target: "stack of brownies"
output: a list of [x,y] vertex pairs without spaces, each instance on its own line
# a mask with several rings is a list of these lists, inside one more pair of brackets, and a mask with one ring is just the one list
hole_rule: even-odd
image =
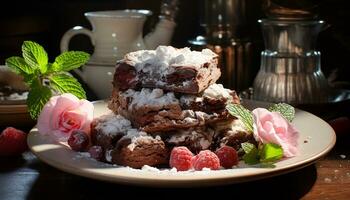
[[238,149],[241,142],[254,140],[251,134],[247,133],[240,121],[229,114],[225,108],[228,103],[236,104],[240,103],[235,91],[223,88],[222,84],[215,84],[221,74],[218,65],[218,56],[209,49],[205,49],[201,51],[192,51],[188,48],[177,49],[170,46],[160,46],[155,50],[144,50],[128,53],[122,60],[117,63],[113,83],[114,89],[108,106],[114,113],[95,119],[92,125],[92,141],[94,145],[102,146],[105,152],[105,161],[125,166],[140,168],[145,165],[153,166],[168,165],[170,150],[175,146],[186,146],[194,153],[207,149],[214,150],[223,145],[228,145]]

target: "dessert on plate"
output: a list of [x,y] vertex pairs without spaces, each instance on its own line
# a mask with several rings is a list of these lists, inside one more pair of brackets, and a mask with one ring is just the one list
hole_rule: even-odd
[[240,104],[240,100],[234,90],[227,89],[216,83],[220,76],[220,72],[217,55],[207,48],[201,51],[192,51],[188,48],[177,49],[170,46],[160,46],[155,50],[144,50],[128,53],[116,66],[113,84],[113,90],[109,104],[109,108],[114,113],[94,119],[91,125],[91,136],[93,145],[101,146],[104,152],[103,161],[119,165],[140,168],[145,165],[154,166],[168,166],[172,150],[176,147],[185,147],[195,154],[205,150],[215,151],[223,146],[229,146],[238,151],[242,142],[255,141],[253,136],[238,119],[230,114],[225,107],[229,104]]

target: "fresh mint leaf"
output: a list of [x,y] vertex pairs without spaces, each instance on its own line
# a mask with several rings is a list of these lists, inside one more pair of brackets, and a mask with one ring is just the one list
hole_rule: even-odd
[[56,74],[49,77],[50,83],[50,85],[52,88],[60,93],[70,93],[76,96],[80,99],[86,99],[86,95],[84,90],[79,82],[73,77],[67,74],[60,73],[62,74]]
[[90,55],[87,53],[80,51],[69,51],[63,53],[56,58],[54,63],[53,64],[52,69],[55,71],[69,71],[73,69],[78,68],[83,65],[90,59]]
[[36,81],[37,81],[38,77],[37,78],[36,74],[26,74],[21,76],[25,77],[24,78],[24,82],[28,84],[27,85],[31,86],[32,83]]
[[253,132],[253,118],[252,114],[249,110],[245,108],[241,105],[237,104],[228,104],[226,107],[230,114],[238,118],[242,121],[245,126],[245,127],[249,132]]
[[281,146],[273,143],[266,143],[268,144],[263,144],[263,146],[260,151],[259,153],[260,157],[260,161],[266,163],[270,162],[274,162],[282,158],[283,156],[283,150]]
[[47,69],[48,60],[48,56],[44,48],[40,45],[34,42],[30,41],[24,41],[23,45],[22,46],[22,54],[25,61],[28,65],[35,69],[39,69],[41,73],[45,73]]
[[14,56],[13,57],[7,58],[5,62],[6,62],[6,64],[10,69],[16,73],[21,75],[30,74],[34,73],[34,69],[26,63],[24,59],[20,57]]
[[244,162],[249,165],[254,165],[254,167],[268,168],[272,168],[276,166],[272,164],[283,157],[283,149],[279,145],[271,143],[261,145],[258,149],[254,144],[246,142],[241,144],[241,146],[245,153],[243,157]]
[[242,142],[241,146],[245,153],[243,157],[244,162],[247,164],[251,165],[258,164],[259,162],[259,152],[255,145],[247,142],[243,143]]
[[246,164],[252,165],[257,164],[259,163],[258,152],[256,149],[252,151],[253,152],[248,153],[243,156],[243,159]]
[[51,63],[48,63],[47,65],[47,69],[46,74],[50,74],[55,72],[59,72],[59,70],[57,66]]
[[247,142],[243,142],[245,143],[241,143],[241,146],[245,153],[249,153],[250,152],[255,148],[256,150],[256,146],[254,144]]
[[279,104],[275,104],[268,109],[269,111],[273,112],[277,112],[279,113],[290,122],[294,119],[295,115],[295,111],[294,107],[288,104],[284,103],[277,103]]
[[37,119],[44,106],[53,94],[58,95],[61,93],[71,93],[81,99],[86,97],[85,91],[77,80],[68,73],[67,71],[78,67],[88,61],[89,57],[89,54],[77,51],[67,52],[62,54],[56,58],[54,63],[48,63],[48,56],[44,48],[40,45],[31,41],[25,41],[22,46],[22,54],[23,58],[19,57],[11,57],[6,59],[6,63],[13,71],[22,76],[30,88],[27,100],[28,109],[32,119]]
[[32,119],[36,119],[39,117],[40,113],[44,106],[52,96],[52,93],[49,87],[45,86],[42,86],[41,83],[35,82],[34,81],[32,85],[31,83],[31,90],[30,90],[28,95],[27,102],[28,109]]

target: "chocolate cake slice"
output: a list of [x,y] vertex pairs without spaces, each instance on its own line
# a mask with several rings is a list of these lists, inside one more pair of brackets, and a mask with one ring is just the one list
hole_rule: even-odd
[[159,132],[147,133],[138,129],[130,127],[131,122],[119,115],[110,114],[94,119],[91,129],[92,137],[92,144],[101,146],[105,154],[104,161],[120,165],[136,168],[140,168],[145,165],[154,166],[167,165],[169,160],[169,155],[172,148],[176,146],[187,146],[193,153],[197,153],[203,150],[208,149],[215,150],[221,146],[225,145],[232,146],[238,151],[242,142],[248,142],[255,143],[253,135],[245,130],[244,126],[239,119],[231,119],[208,125],[192,127],[184,129],[178,129],[166,132]]
[[170,91],[184,93],[195,94],[199,93],[218,80],[221,74],[220,70],[217,65],[218,63],[218,56],[208,48],[201,51],[192,51],[188,48],[177,49],[170,46],[160,46],[155,50],[142,50],[133,52],[126,54],[123,60],[119,61],[116,65],[113,83],[114,87],[118,90],[123,91],[130,89],[151,88],[158,88]]
[[229,103],[239,103],[239,99],[234,91],[225,88],[220,84],[211,84],[208,88],[198,95],[182,94],[176,94],[172,92],[165,92],[161,89],[154,89],[144,88],[140,91],[136,91],[132,89],[128,89],[127,91],[114,91],[108,107],[117,114],[119,114],[130,120],[134,126],[149,133],[154,132],[163,132],[177,129],[181,129],[204,125],[233,118],[224,107]]
[[105,115],[95,119],[91,125],[91,132],[92,144],[95,145],[101,146],[105,154],[104,161],[120,165],[133,167],[136,168],[140,168],[145,165],[154,166],[168,163],[168,158],[169,154],[168,149],[162,139],[158,136],[154,136],[138,130],[131,127],[130,121],[119,115],[109,114],[111,115]]
[[177,146],[185,146],[190,149],[193,153],[198,154],[201,150],[205,150],[211,148],[214,141],[215,130],[210,127],[206,126],[198,126],[200,127],[196,127],[185,129],[180,129],[175,131],[171,133],[169,133],[169,135],[165,140],[166,144],[171,148]]
[[168,164],[169,152],[162,139],[158,136],[153,137],[142,131],[135,129],[130,129],[125,136],[120,139],[111,153],[112,163],[114,163],[125,166],[129,166],[135,168],[140,168],[145,165],[154,166],[158,166],[164,164]]
[[123,117],[119,115],[110,114],[108,115],[104,115],[98,118],[95,118],[91,124],[91,139],[93,144],[96,145],[103,147],[105,149],[110,149],[114,148],[115,145],[118,140],[126,134],[127,130],[131,129],[131,122]]

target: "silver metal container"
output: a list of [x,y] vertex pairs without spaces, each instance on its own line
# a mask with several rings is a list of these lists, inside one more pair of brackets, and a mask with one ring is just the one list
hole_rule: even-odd
[[261,64],[260,69],[254,81],[254,99],[272,102],[285,102],[293,104],[310,104],[327,102],[329,89],[327,81],[321,70],[320,58],[321,54],[316,49],[316,44],[317,36],[324,26],[324,22],[320,20],[286,20],[264,19],[259,21],[261,25],[264,39],[265,49],[261,54]]

